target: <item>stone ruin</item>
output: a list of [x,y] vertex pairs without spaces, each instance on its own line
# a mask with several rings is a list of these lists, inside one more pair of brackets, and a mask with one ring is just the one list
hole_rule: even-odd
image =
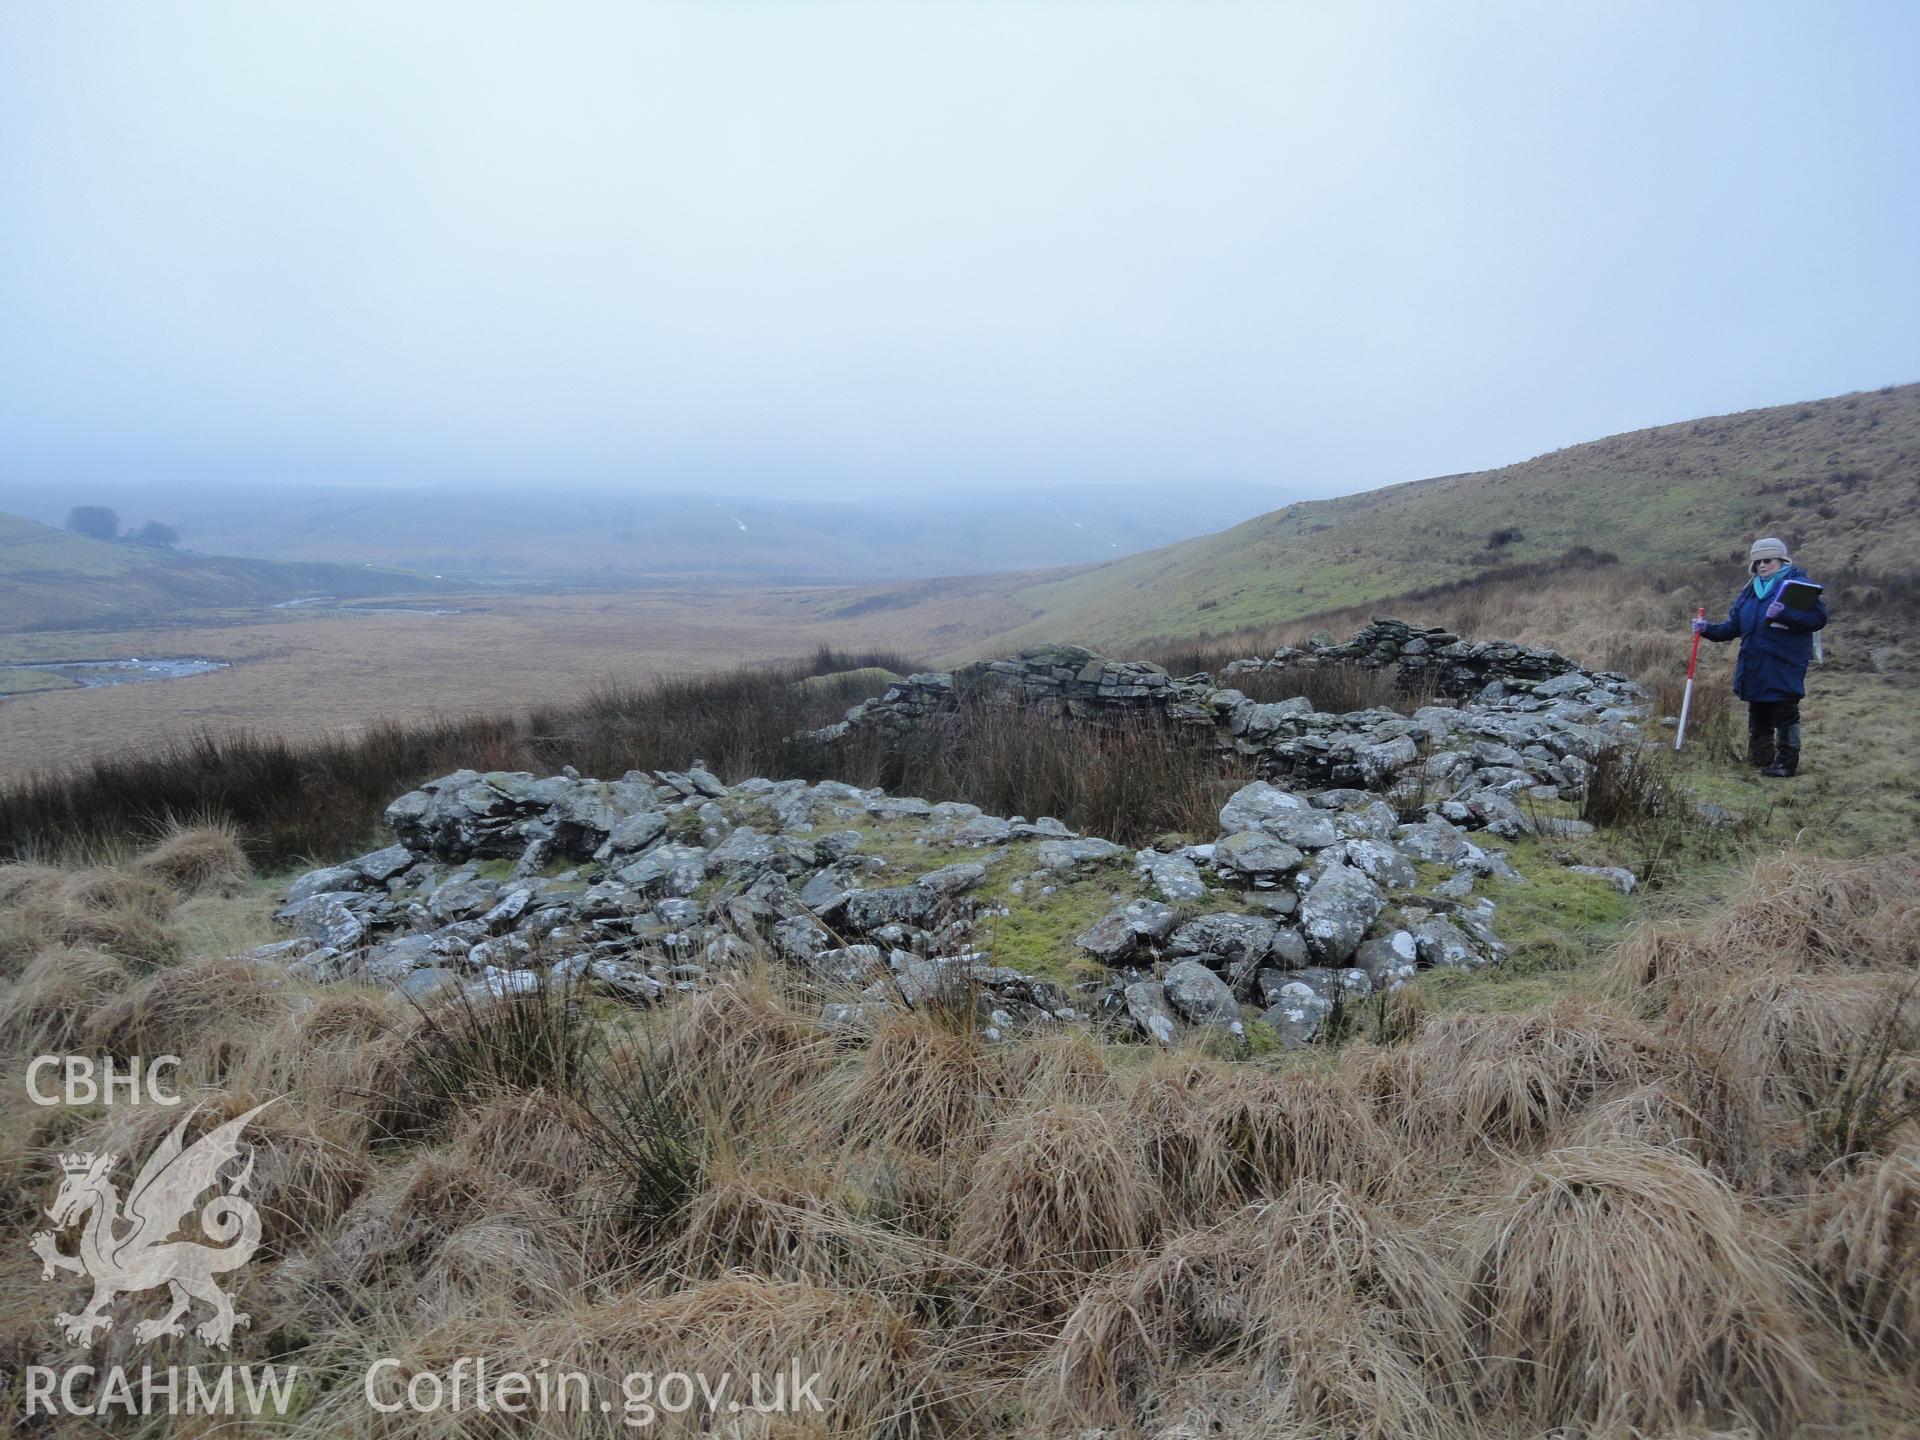
[[[1424,706],[1409,717],[1381,708],[1339,714],[1319,713],[1305,697],[1261,704],[1203,674],[1177,679],[1150,662],[1110,659],[1071,645],[1031,647],[1013,658],[979,662],[954,671],[912,675],[805,738],[823,745],[904,732],[971,702],[1033,706],[1070,722],[1154,718],[1252,763],[1263,777],[1300,786],[1378,786],[1464,732],[1499,756],[1506,771],[1495,785],[1526,775],[1572,797],[1584,790],[1586,758],[1645,716],[1645,695],[1626,675],[1587,671],[1558,653],[1498,642],[1423,641],[1446,633],[1378,619],[1342,647],[1278,651],[1268,659],[1233,662],[1221,677],[1300,664],[1354,664],[1444,667],[1441,680],[1469,694],[1460,704]],[[1465,780],[1472,766],[1427,764],[1433,781],[1449,785]]]
[[[1058,646],[944,675],[913,676],[808,740],[815,745],[922,722],[970,695],[1050,706],[1067,718],[1150,710],[1278,776],[1244,785],[1219,811],[1219,834],[1203,843],[1131,850],[1048,818],[994,817],[969,804],[902,797],[840,783],[752,778],[730,786],[706,770],[631,772],[616,780],[459,770],[396,799],[385,813],[395,844],[298,879],[277,916],[293,936],[250,953],[313,982],[390,985],[423,1002],[446,991],[501,996],[552,983],[585,986],[639,1005],[708,984],[755,949],[771,954],[822,987],[822,1019],[831,1026],[866,1027],[888,1010],[924,1005],[962,985],[990,1035],[1031,1024],[1094,1023],[1162,1045],[1197,1026],[1245,1039],[1257,1019],[1284,1045],[1310,1043],[1339,1002],[1397,988],[1423,967],[1473,969],[1499,962],[1498,888],[1525,882],[1497,842],[1536,833],[1584,834],[1583,822],[1541,815],[1540,804],[1578,796],[1597,750],[1635,736],[1641,697],[1625,678],[1568,667],[1542,677],[1510,670],[1458,706],[1324,715],[1298,700],[1263,706],[1199,677],[1175,680],[1156,667]],[[1004,964],[1001,928],[1077,894],[1099,913],[1053,966]],[[1631,890],[1631,872],[1601,869],[1593,882]]]
[[1223,679],[1250,672],[1342,666],[1376,670],[1391,667],[1401,688],[1456,698],[1475,696],[1497,698],[1511,690],[1531,690],[1541,682],[1581,671],[1576,663],[1556,651],[1499,640],[1468,642],[1441,627],[1418,627],[1390,617],[1375,617],[1341,645],[1310,640],[1305,648],[1279,647],[1269,657],[1232,662],[1221,671]]

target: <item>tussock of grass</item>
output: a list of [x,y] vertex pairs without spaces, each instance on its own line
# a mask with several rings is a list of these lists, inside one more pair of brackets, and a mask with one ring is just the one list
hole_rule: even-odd
[[768,969],[748,968],[701,992],[676,1010],[647,1058],[655,1065],[665,1087],[729,1129],[776,1114],[827,1069],[835,1055],[835,1042],[814,1013],[805,1013]]
[[1029,1039],[1007,1056],[1006,1079],[1007,1091],[1029,1106],[1054,1103],[1097,1104],[1119,1100],[1124,1092],[1122,1082],[1114,1073],[1105,1047],[1091,1031],[1078,1027],[1065,1027]]
[[1730,1181],[1755,1185],[1769,1177],[1768,1164],[1771,1152],[1765,1142],[1762,1119],[1752,1104],[1748,1088],[1733,1082],[1722,1068],[1699,1063],[1684,1055],[1676,1057],[1675,1072],[1597,1102],[1564,1132],[1566,1145],[1600,1147],[1619,1141],[1678,1149]]
[[1678,992],[1706,974],[1709,983],[1724,972],[1739,968],[1801,971],[1909,969],[1920,950],[1920,860],[1910,853],[1865,860],[1836,860],[1788,850],[1757,863],[1739,890],[1719,906],[1688,924],[1644,925],[1619,948],[1608,974],[1616,992],[1636,999],[1649,1014],[1668,1011]]
[[863,1148],[904,1150],[943,1156],[968,1156],[979,1147],[1007,1095],[1007,1079],[1000,1057],[982,1035],[969,1026],[950,1026],[927,1014],[915,1012],[883,1017],[857,1065],[825,1103],[831,1131],[846,1142]]
[[181,1078],[191,1083],[213,1085],[225,1079],[260,1031],[269,1029],[297,1007],[291,985],[262,967],[233,959],[210,959],[159,970],[97,1008],[87,1019],[79,1037],[87,1050],[124,1057],[174,1054],[189,1057]]
[[1160,1400],[1190,1371],[1251,1378],[1263,1393],[1262,1433],[1325,1430],[1368,1440],[1464,1434],[1455,1396],[1468,1357],[1457,1296],[1443,1266],[1419,1234],[1336,1187],[1303,1182],[1282,1197],[1241,1211],[1215,1228],[1185,1232],[1092,1285],[1031,1377],[1032,1401],[1052,1434],[1095,1425],[1153,1425]]
[[41,898],[55,895],[67,879],[67,871],[55,866],[23,861],[0,864],[0,906],[19,908]]
[[547,1089],[576,1092],[586,1084],[598,1051],[598,1036],[582,1017],[583,994],[562,983],[544,981],[530,990],[494,996],[461,988],[417,1007],[393,1036],[383,1071],[373,1082],[389,1103],[377,1120],[384,1131],[397,1135],[432,1133],[444,1127],[457,1100]]
[[729,1157],[714,1162],[706,1187],[690,1208],[685,1229],[673,1244],[666,1266],[678,1278],[713,1279],[740,1270],[774,1281],[809,1283],[906,1297],[925,1292],[946,1262],[940,1249],[847,1209],[844,1184],[824,1169],[801,1161],[786,1166]]
[[1914,1379],[1920,1381],[1920,1143],[1911,1142],[1884,1157],[1869,1158],[1816,1190],[1801,1216],[1799,1248],[1845,1322],[1862,1342]]
[[604,1166],[602,1153],[594,1138],[592,1121],[575,1100],[561,1092],[499,1093],[466,1110],[463,1125],[452,1143],[456,1157],[493,1171],[558,1201],[587,1189]]
[[149,967],[176,957],[177,945],[165,926],[178,901],[175,892],[145,875],[104,867],[67,872],[36,865],[0,866],[0,905],[8,921],[0,936],[0,962],[8,962],[16,971],[36,948],[52,945],[101,950]]
[[1417,1145],[1453,1150],[1482,1145],[1517,1147],[1547,1136],[1600,1096],[1617,1088],[1645,1084],[1659,1075],[1658,1038],[1606,1009],[1564,1000],[1540,1012],[1442,1015],[1425,1023],[1405,1053],[1387,1052],[1374,1063],[1370,1088],[1384,1115]]
[[126,966],[118,957],[93,950],[58,947],[42,950],[0,996],[0,1046],[28,1054],[69,1053],[99,1007],[122,992],[130,982]]
[[1340,1073],[1279,1074],[1241,1066],[1210,1083],[1193,1122],[1217,1137],[1219,1152],[1227,1159],[1229,1192],[1239,1201],[1282,1194],[1299,1181],[1336,1184],[1350,1194],[1363,1196],[1392,1190],[1402,1156],[1363,1098]]
[[[276,1259],[301,1238],[326,1229],[372,1178],[372,1167],[364,1153],[328,1140],[287,1102],[269,1104],[248,1123],[243,1140],[252,1164],[247,1193],[261,1216],[262,1256]],[[136,1163],[150,1154],[168,1133],[184,1121],[183,1144],[190,1145],[209,1131],[276,1097],[234,1091],[189,1095],[190,1106],[116,1105],[73,1141],[71,1148],[114,1153]]]
[[386,1303],[436,1318],[454,1314],[500,1313],[561,1303],[585,1276],[585,1229],[546,1197],[483,1164],[455,1154],[428,1153],[385,1175],[348,1208],[325,1245],[309,1250],[282,1274],[290,1289],[317,1311],[329,1295],[350,1314]]
[[234,895],[244,889],[253,872],[235,827],[227,821],[189,826],[173,825],[162,839],[133,859],[131,869],[148,876],[183,897],[202,895]]
[[1675,1150],[1616,1141],[1602,1147],[1561,1149],[1514,1167],[1507,1193],[1494,1197],[1475,1221],[1466,1259],[1475,1348],[1484,1358],[1477,1392],[1481,1403],[1514,1408],[1537,1424],[1666,1430],[1699,1421],[1752,1424],[1769,1435],[1811,1413],[1824,1383],[1808,1351],[1789,1262],[1724,1184],[1696,1162]]
[[1087,1276],[1145,1245],[1156,1227],[1160,1196],[1138,1139],[1123,1111],[1100,1105],[1056,1104],[1010,1116],[974,1166],[961,1207],[953,1241],[954,1255],[978,1272],[992,1313],[1038,1322],[1063,1314],[1076,1301]]
[[1674,1025],[1702,1051],[1722,1057],[1726,1068],[1753,1086],[1767,1101],[1796,1103],[1812,1109],[1846,1080],[1849,1070],[1861,1060],[1862,1041],[1889,1023],[1911,1033],[1920,1027],[1920,1003],[1912,978],[1872,973],[1817,973],[1764,971],[1729,974],[1715,990],[1702,987],[1688,994],[1675,1010]]
[[342,1143],[363,1148],[372,1136],[374,1114],[391,1104],[381,1090],[396,1082],[397,1071],[382,1066],[392,1052],[391,1038],[405,1024],[406,1007],[392,992],[336,988],[305,998],[273,1024],[263,1025],[253,1043],[237,1058],[230,1082],[234,1087],[264,1094],[301,1093],[324,1130]]
[[1177,1049],[1153,1057],[1137,1077],[1129,1101],[1130,1113],[1141,1134],[1147,1160],[1166,1198],[1171,1213],[1200,1217],[1217,1217],[1240,1203],[1232,1160],[1217,1129],[1196,1122],[1215,1091],[1214,1064]]

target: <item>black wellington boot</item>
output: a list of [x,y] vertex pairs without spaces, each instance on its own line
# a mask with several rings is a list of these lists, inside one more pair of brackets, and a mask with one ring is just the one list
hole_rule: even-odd
[[1780,748],[1773,762],[1762,771],[1763,776],[1771,778],[1791,778],[1797,775],[1799,755],[1798,749]]
[[1755,768],[1764,770],[1776,761],[1776,744],[1774,736],[1769,732],[1750,733],[1748,763]]

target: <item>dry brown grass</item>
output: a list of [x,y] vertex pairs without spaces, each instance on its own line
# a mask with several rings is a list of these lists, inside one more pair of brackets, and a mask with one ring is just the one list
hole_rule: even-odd
[[1106,1047],[1093,1032],[1077,1027],[1067,1027],[1028,1038],[1007,1056],[1006,1081],[1008,1092],[1025,1105],[1043,1105],[1051,1103],[1098,1104],[1121,1099],[1125,1088],[1109,1060]]
[[234,895],[244,889],[253,872],[236,830],[228,823],[172,825],[162,839],[135,857],[130,868],[151,878],[184,897],[203,895]]
[[145,966],[173,959],[178,945],[166,926],[178,900],[174,891],[144,875],[105,866],[71,871],[29,864],[0,867],[0,913],[5,922],[0,938],[0,961],[9,960],[15,974],[35,950],[52,945],[101,950]]
[[1874,973],[1806,973],[1763,969],[1756,973],[1733,971],[1714,988],[1700,986],[1677,1003],[1671,1024],[1699,1051],[1721,1058],[1726,1070],[1741,1077],[1769,1102],[1816,1106],[1829,1097],[1861,1060],[1863,1042],[1882,1025],[1893,1024],[1911,1033],[1920,1027],[1920,1003],[1911,977]]
[[782,1282],[806,1283],[888,1295],[907,1301],[928,1291],[950,1263],[940,1248],[848,1208],[859,1201],[845,1179],[814,1163],[744,1160],[729,1155],[716,1161],[666,1261],[668,1272],[683,1279],[712,1280],[735,1270]]
[[643,1039],[634,1058],[656,1067],[666,1087],[726,1127],[735,1128],[776,1114],[826,1071],[836,1054],[836,1042],[819,1022],[817,1003],[810,1014],[781,977],[764,965],[754,965],[699,993],[675,1011],[656,1042]]
[[180,1077],[187,1084],[218,1085],[250,1050],[258,1035],[282,1020],[298,1006],[292,985],[256,964],[229,959],[211,959],[160,970],[98,1007],[88,1018],[79,1038],[87,1050],[124,1057],[174,1054],[188,1058]]
[[921,1011],[884,1016],[850,1074],[830,1086],[823,1098],[827,1132],[861,1149],[899,1150],[971,1160],[1007,1097],[1008,1082],[1001,1056],[977,1030]]
[[1215,1091],[1215,1064],[1176,1050],[1153,1056],[1137,1078],[1129,1099],[1129,1111],[1140,1131],[1147,1159],[1173,1214],[1193,1216],[1198,1224],[1217,1218],[1239,1203],[1234,1166],[1217,1129],[1196,1122]]
[[[366,1154],[327,1139],[289,1104],[278,1100],[249,1121],[243,1140],[253,1159],[248,1190],[262,1221],[262,1255],[276,1258],[300,1239],[325,1230],[372,1178],[373,1168]],[[183,1124],[182,1143],[189,1145],[214,1128],[276,1097],[234,1091],[189,1094],[183,1106],[116,1105],[72,1142],[73,1148],[114,1153],[133,1163],[152,1152],[167,1134]]]
[[563,1304],[585,1283],[591,1226],[540,1193],[487,1166],[455,1154],[432,1151],[384,1174],[353,1203],[333,1229],[281,1271],[282,1284],[309,1315],[325,1315],[330,1304],[346,1314],[366,1316],[391,1307],[426,1321],[464,1314],[511,1314]]
[[1920,859],[1911,853],[1857,860],[1839,860],[1788,850],[1757,862],[1736,893],[1691,923],[1646,924],[1618,949],[1609,974],[1616,993],[1636,999],[1648,1014],[1664,1014],[1679,992],[1703,975],[1718,977],[1735,968],[1803,971],[1911,969],[1920,953]]
[[19,907],[56,893],[68,878],[68,872],[56,866],[29,862],[0,863],[0,906]]
[[1870,1350],[1920,1382],[1920,1144],[1912,1141],[1883,1157],[1867,1157],[1835,1177],[1823,1176],[1801,1215],[1798,1240],[1804,1256],[1849,1329]]
[[1061,1315],[1075,1303],[1089,1275],[1144,1246],[1159,1224],[1160,1194],[1134,1129],[1121,1109],[1097,1105],[1055,1104],[1010,1115],[973,1167],[953,1237],[953,1254],[978,1274],[987,1307],[999,1318],[1037,1324]]
[[1483,1404],[1514,1408],[1536,1424],[1659,1429],[1698,1423],[1748,1423],[1772,1434],[1813,1412],[1824,1384],[1809,1351],[1791,1262],[1728,1188],[1697,1162],[1675,1150],[1616,1141],[1601,1147],[1562,1149],[1514,1167],[1508,1188],[1476,1217],[1466,1256],[1475,1348],[1484,1359],[1477,1392]]
[[1128,1112],[1170,1213],[1192,1223],[1211,1223],[1257,1199],[1283,1194],[1300,1181],[1336,1183],[1354,1195],[1377,1196],[1395,1190],[1407,1160],[1405,1149],[1377,1119],[1367,1093],[1353,1079],[1363,1067],[1282,1073],[1225,1063],[1174,1050],[1154,1057],[1140,1072],[1128,1101]]
[[406,1008],[392,993],[339,988],[307,997],[280,1013],[276,1024],[268,1013],[253,1039],[234,1059],[230,1085],[263,1094],[299,1093],[308,1111],[327,1134],[348,1145],[362,1147],[370,1140],[374,1115],[387,1107],[381,1088],[393,1082],[397,1069],[386,1063],[394,1050],[392,1036],[405,1025]]
[[[735,1397],[745,1400],[748,1375],[765,1376],[763,1399],[772,1396],[772,1377],[797,1365],[801,1377],[818,1372],[814,1393],[832,1406],[821,1416],[803,1408],[792,1427],[767,1434],[865,1436],[880,1440],[951,1432],[964,1399],[938,1336],[879,1297],[796,1280],[783,1282],[735,1273],[664,1294],[636,1291],[590,1304],[560,1305],[528,1319],[466,1318],[405,1333],[392,1351],[402,1362],[399,1384],[417,1369],[445,1373],[458,1356],[486,1355],[531,1374],[543,1366],[586,1374],[592,1387],[586,1408],[546,1414],[528,1433],[564,1436],[632,1433],[623,1381],[629,1374],[681,1372],[734,1377]],[[444,1434],[444,1416],[405,1414],[385,1418],[371,1413],[356,1385],[348,1394],[324,1397],[311,1420],[312,1432],[332,1436],[421,1437]],[[682,1414],[656,1406],[643,1433],[673,1436],[709,1434],[716,1419],[698,1405]],[[741,1424],[759,1426],[750,1413]]]
[[1598,1101],[1568,1128],[1563,1139],[1568,1146],[1604,1146],[1617,1141],[1677,1148],[1731,1182],[1752,1189],[1773,1178],[1768,1168],[1774,1158],[1761,1116],[1751,1102],[1750,1088],[1733,1080],[1722,1067],[1701,1062],[1683,1051],[1675,1057],[1676,1069],[1666,1077]]
[[1468,1356],[1457,1294],[1444,1266],[1418,1233],[1335,1187],[1302,1182],[1282,1198],[1245,1209],[1214,1229],[1186,1231],[1092,1285],[1030,1377],[1030,1399],[1050,1434],[1098,1425],[1154,1425],[1184,1375],[1205,1374],[1224,1392],[1254,1390],[1263,1434],[1317,1429],[1368,1440],[1465,1434],[1458,1398]]
[[56,947],[41,951],[0,996],[0,1047],[26,1054],[69,1052],[100,1006],[123,991],[129,983],[127,968],[118,957],[93,950]]
[[1564,1000],[1542,1011],[1443,1015],[1425,1022],[1405,1052],[1388,1052],[1373,1064],[1369,1087],[1386,1120],[1417,1146],[1459,1154],[1480,1147],[1521,1147],[1550,1135],[1602,1095],[1652,1082],[1662,1071],[1661,1043],[1656,1036],[1604,1007]]
[[592,1122],[571,1096],[536,1090],[530,1093],[505,1093],[486,1098],[461,1114],[462,1124],[451,1145],[457,1158],[493,1171],[560,1202],[585,1190],[603,1168],[600,1149],[594,1138]]

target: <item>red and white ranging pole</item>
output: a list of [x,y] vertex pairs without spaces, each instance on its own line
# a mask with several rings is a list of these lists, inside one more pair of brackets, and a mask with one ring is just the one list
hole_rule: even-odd
[[[1676,752],[1682,749],[1689,711],[1702,632],[1697,627],[1693,634],[1692,644],[1687,668],[1685,685],[1674,746]],[[1704,621],[1706,614],[1705,607],[1699,607],[1698,618]]]

